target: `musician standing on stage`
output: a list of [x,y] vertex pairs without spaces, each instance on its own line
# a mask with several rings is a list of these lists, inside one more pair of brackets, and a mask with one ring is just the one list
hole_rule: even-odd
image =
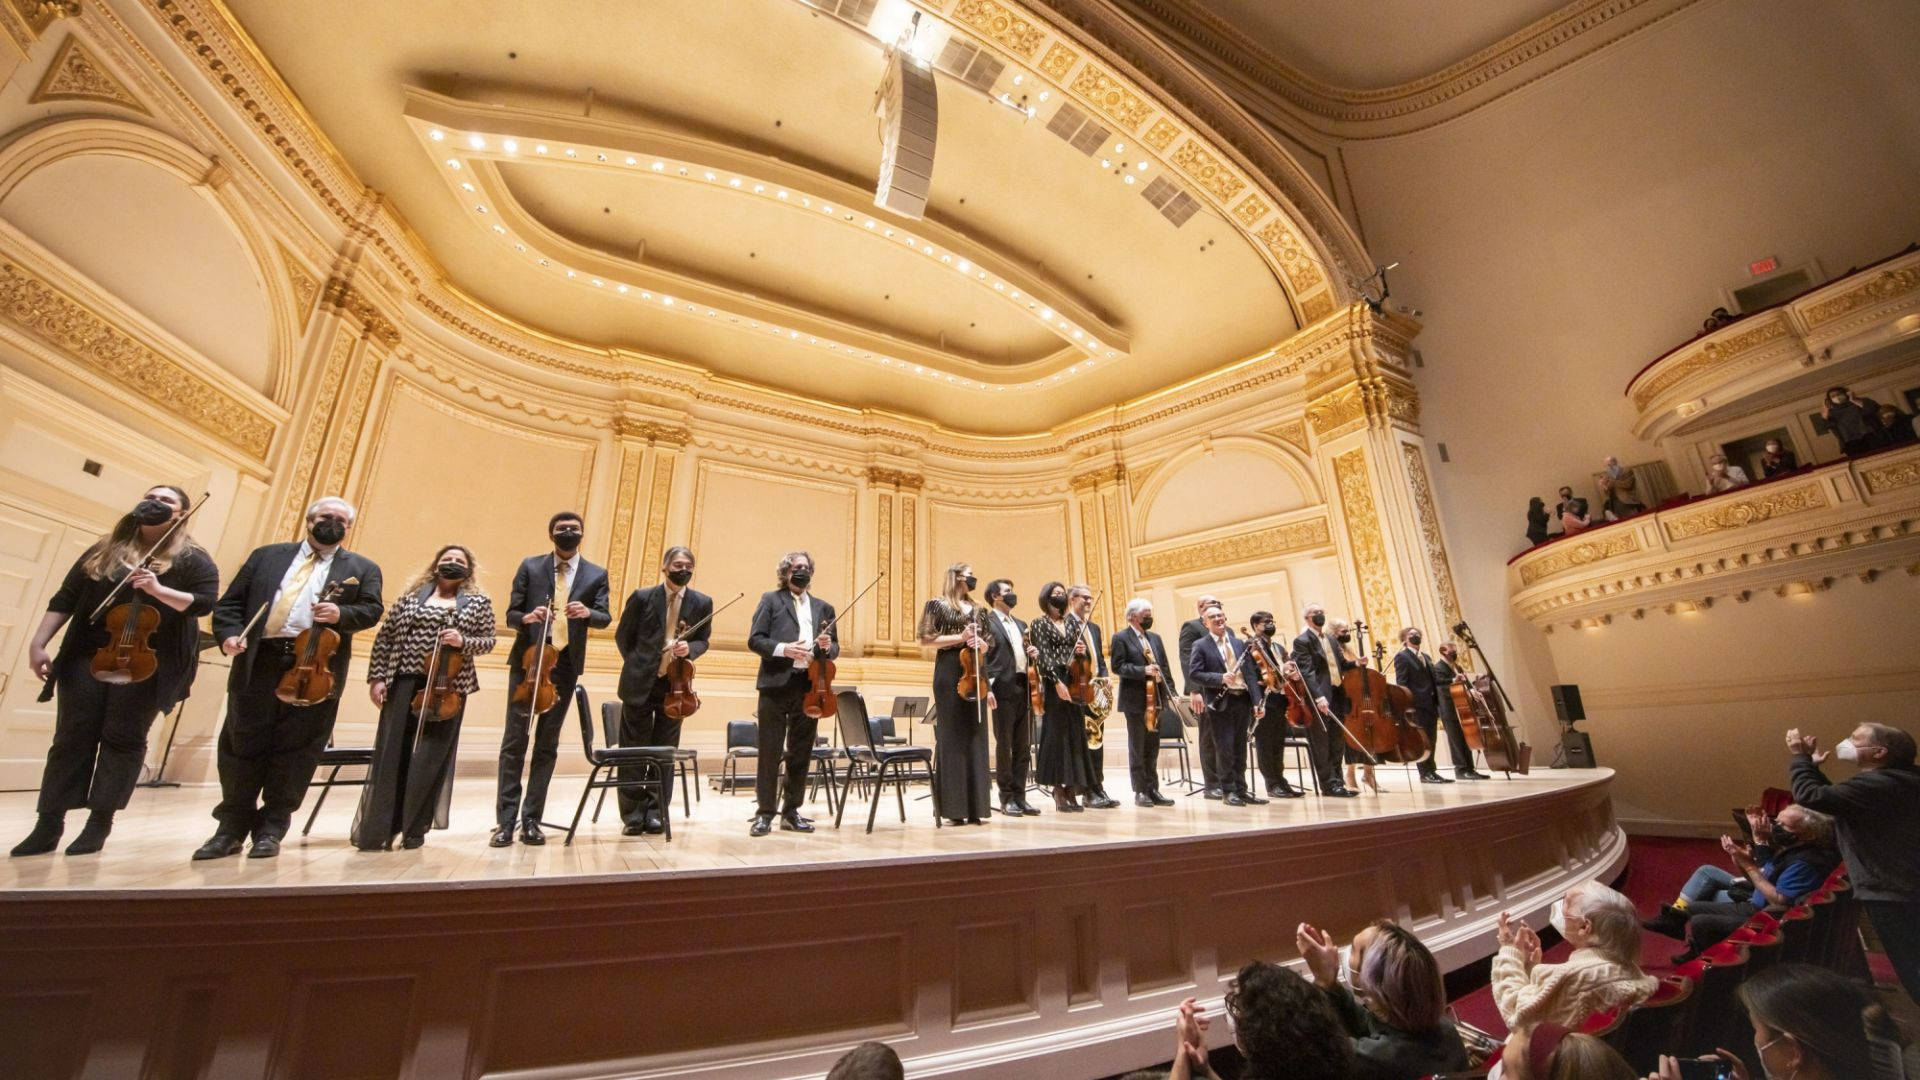
[[1307,705],[1320,713],[1319,722],[1308,726],[1309,751],[1319,776],[1322,793],[1336,797],[1355,797],[1358,793],[1342,782],[1335,762],[1351,750],[1337,721],[1344,721],[1348,707],[1340,677],[1353,666],[1326,631],[1326,617],[1322,604],[1308,603],[1303,610],[1305,625],[1293,641],[1291,659],[1301,674],[1312,700]]
[[778,787],[784,766],[785,791],[778,810],[783,831],[814,832],[812,821],[800,815],[817,729],[817,719],[804,714],[804,699],[810,687],[809,663],[816,654],[831,660],[839,655],[834,608],[809,593],[814,567],[810,554],[799,550],[785,555],[775,568],[779,587],[762,595],[751,622],[748,647],[761,658],[756,684],[758,692],[756,782],[757,811],[749,830],[751,836],[766,836],[772,829]]
[[1433,676],[1438,697],[1440,722],[1447,730],[1457,778],[1469,780],[1491,779],[1488,775],[1477,771],[1473,765],[1472,749],[1468,747],[1449,687],[1460,677],[1457,647],[1453,642],[1442,642],[1437,649],[1438,655],[1432,662]]
[[[623,662],[618,691],[621,699],[620,746],[679,746],[681,719],[668,716],[664,706],[668,689],[667,668],[676,657],[696,661],[709,649],[713,603],[708,596],[690,587],[696,559],[689,548],[677,545],[667,548],[661,563],[662,581],[654,586],[635,590],[626,601],[615,637]],[[623,766],[620,779],[634,782],[634,786],[620,787],[617,794],[626,835],[657,834],[664,831],[664,815],[670,807],[657,805],[655,790],[638,786],[643,769]],[[681,625],[694,627],[681,638]]]
[[[1093,595],[1087,585],[1074,585],[1068,591],[1069,610],[1080,628],[1080,635],[1084,640],[1088,655],[1096,662],[1095,681],[1108,680],[1107,655],[1100,626],[1090,620]],[[1121,803],[1109,797],[1104,786],[1104,750],[1089,747],[1093,768],[1093,785],[1086,804],[1090,808],[1106,809],[1118,807]],[[1093,721],[1093,709],[1089,703],[1081,706],[1089,721]],[[1111,708],[1111,691],[1108,687],[1108,707]]]
[[[343,549],[342,543],[355,518],[355,509],[343,499],[329,496],[312,503],[306,514],[306,539],[262,546],[249,555],[212,612],[213,631],[224,654],[235,658],[229,675],[227,713],[217,746],[222,798],[213,813],[219,823],[214,835],[193,854],[196,860],[219,858],[238,853],[246,836],[253,835],[250,858],[275,857],[332,733],[340,692],[346,683],[354,633],[374,627],[383,612],[381,569],[367,557]],[[341,638],[331,663],[332,695],[305,707],[280,701],[275,692],[282,677],[294,665],[297,634],[312,627],[332,628]]]
[[[1284,744],[1287,728],[1288,699],[1283,688],[1267,691],[1263,684],[1252,688],[1252,693],[1263,697],[1263,706],[1258,715],[1254,733],[1258,768],[1270,798],[1303,798],[1305,793],[1295,788],[1287,781],[1284,770]],[[1272,613],[1259,611],[1250,616],[1249,627],[1252,638],[1247,647],[1266,660],[1266,667],[1273,671],[1277,682],[1288,658],[1275,649],[1273,642],[1278,627]],[[1256,662],[1253,669],[1257,675],[1264,676],[1265,670]]]
[[[1183,689],[1187,693],[1192,714],[1198,720],[1204,708],[1204,697],[1192,680],[1191,651],[1195,643],[1207,635],[1204,614],[1207,609],[1218,605],[1219,601],[1211,595],[1202,595],[1195,604],[1198,615],[1181,626],[1178,638],[1178,657],[1180,661]],[[1216,773],[1211,730],[1205,723],[1198,723],[1198,753],[1201,761],[1204,798],[1219,801],[1223,796]]]
[[1128,737],[1130,779],[1136,805],[1148,808],[1175,804],[1159,792],[1158,763],[1160,737],[1157,724],[1149,726],[1145,713],[1150,689],[1163,708],[1170,697],[1167,660],[1160,636],[1151,632],[1153,613],[1150,601],[1139,597],[1129,601],[1124,613],[1128,626],[1111,637],[1111,666],[1118,678],[1117,706],[1124,716]]
[[[1049,582],[1040,593],[1041,617],[1029,625],[1032,642],[1037,651],[1037,669],[1042,682],[1044,713],[1036,771],[1039,784],[1052,787],[1056,810],[1078,813],[1093,804],[1095,778],[1092,752],[1087,745],[1086,709],[1071,698],[1069,666],[1074,657],[1086,655],[1087,643],[1084,636],[1076,634],[1072,620],[1068,619],[1068,589],[1059,582]],[[1076,800],[1082,794],[1089,796],[1085,807]]]
[[990,645],[985,664],[993,698],[992,723],[995,746],[995,775],[999,789],[1001,813],[1006,816],[1038,816],[1040,812],[1028,804],[1024,794],[1029,780],[1033,741],[1029,683],[1026,670],[1030,657],[1036,653],[1027,639],[1027,625],[1012,614],[1017,598],[1011,580],[998,578],[987,585],[983,595],[991,608],[982,624]]
[[[1381,791],[1376,781],[1374,769],[1377,760],[1368,752],[1348,743],[1346,747],[1347,777],[1346,785],[1351,788],[1357,786],[1353,777],[1355,769],[1359,771],[1360,782],[1377,794]],[[1349,653],[1348,646],[1352,640],[1351,624],[1345,619],[1333,619],[1329,625],[1331,643],[1336,652],[1341,670],[1368,666],[1368,660],[1364,655],[1356,659]],[[1340,700],[1343,712],[1351,708],[1351,699],[1343,692]]]
[[936,650],[933,677],[936,759],[935,764],[936,812],[955,824],[982,824],[991,811],[988,742],[989,724],[981,716],[995,705],[985,670],[990,652],[979,656],[977,694],[988,694],[985,702],[960,697],[961,651],[978,647],[984,651],[992,640],[975,625],[982,615],[971,595],[979,582],[968,563],[956,563],[944,573],[942,595],[926,602],[918,628],[920,646]]
[[1226,806],[1263,805],[1268,801],[1253,795],[1246,783],[1246,744],[1256,703],[1253,694],[1259,691],[1259,673],[1253,669],[1246,643],[1235,637],[1227,626],[1224,610],[1217,604],[1204,612],[1206,634],[1194,644],[1189,665],[1192,673],[1189,684],[1200,688],[1204,701],[1199,723],[1212,726],[1216,773]]
[[[1445,784],[1454,782],[1440,775],[1435,763],[1438,726],[1444,699],[1450,704],[1449,685],[1438,678],[1433,663],[1419,648],[1424,637],[1418,627],[1406,627],[1398,635],[1403,647],[1394,657],[1395,683],[1412,694],[1414,718],[1427,738],[1430,751],[1418,764],[1420,782],[1430,784]],[[1456,716],[1448,709],[1447,726],[1456,774],[1462,779],[1480,779],[1485,778],[1473,770],[1471,752],[1467,747]]]
[[[57,847],[67,811],[84,807],[91,811],[84,829],[65,850],[68,855],[92,854],[102,849],[116,812],[127,805],[145,759],[148,732],[154,720],[187,696],[199,662],[197,618],[211,610],[218,593],[218,572],[210,556],[191,539],[184,525],[167,530],[191,508],[185,491],[172,485],[157,485],[75,561],[52,598],[28,646],[30,667],[44,682],[39,701],[57,697],[54,731],[39,790],[35,828],[10,852],[14,856],[45,854]],[[92,667],[95,652],[110,641],[106,621],[115,608],[138,598],[158,614],[151,645],[156,663],[151,676],[134,682],[108,683],[95,678]],[[64,623],[67,627],[56,656],[48,656],[47,645]],[[113,604],[93,616],[111,594]],[[140,559],[152,550],[146,566]]]
[[[404,849],[420,848],[430,827],[447,828],[459,732],[466,702],[479,687],[473,660],[494,650],[497,626],[490,600],[477,584],[477,562],[467,547],[451,543],[438,550],[426,568],[407,585],[381,625],[369,656],[368,689],[371,702],[380,710],[371,759],[350,834],[352,844],[361,851],[391,850],[393,838],[400,835]],[[418,712],[414,707],[415,695],[429,689],[429,671],[439,683],[449,659],[443,647],[458,651],[466,660],[446,681],[460,701],[452,716],[445,716],[438,705],[423,698]]]
[[[495,831],[489,842],[493,848],[511,845],[517,826],[523,843],[538,845],[545,842],[540,825],[566,714],[583,665],[589,630],[610,625],[608,572],[579,555],[584,526],[580,514],[565,510],[550,518],[548,529],[553,551],[523,559],[513,580],[505,624],[515,632],[508,665],[508,701],[499,756]],[[554,692],[554,705],[536,718],[530,718],[531,703],[518,706],[511,699],[525,680],[525,656],[543,637],[556,655],[550,677]],[[523,800],[521,778],[531,733],[532,758]]]

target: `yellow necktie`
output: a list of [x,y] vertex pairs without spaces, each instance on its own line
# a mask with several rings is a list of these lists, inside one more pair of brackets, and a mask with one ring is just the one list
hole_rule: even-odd
[[663,638],[663,650],[658,674],[664,675],[675,657],[666,646],[673,641],[679,622],[683,592],[671,592],[668,613],[665,622],[665,632]]
[[279,592],[269,612],[263,632],[264,637],[278,637],[283,635],[286,622],[297,599],[304,591],[319,561],[313,552],[309,552],[296,572],[292,581]]
[[566,616],[565,610],[570,594],[567,583],[568,563],[557,560],[550,609],[550,617],[552,625],[551,644],[556,649],[565,649],[568,644],[569,621]]

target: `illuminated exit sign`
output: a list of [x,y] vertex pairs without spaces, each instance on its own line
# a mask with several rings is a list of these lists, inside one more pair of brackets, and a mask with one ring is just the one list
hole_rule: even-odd
[[1748,268],[1751,276],[1757,277],[1777,270],[1780,265],[1777,258],[1772,256],[1750,263]]

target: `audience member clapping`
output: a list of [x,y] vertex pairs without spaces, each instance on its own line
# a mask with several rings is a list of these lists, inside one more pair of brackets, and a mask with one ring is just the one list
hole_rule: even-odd
[[1526,537],[1531,545],[1536,546],[1545,542],[1549,537],[1549,526],[1550,518],[1542,498],[1535,496],[1530,499],[1527,515]]
[[1510,1030],[1544,1021],[1576,1026],[1592,1013],[1642,1001],[1656,989],[1658,981],[1642,972],[1638,962],[1640,926],[1633,904],[1627,897],[1602,884],[1590,881],[1572,887],[1554,907],[1551,922],[1574,951],[1564,963],[1543,964],[1540,939],[1530,928],[1501,914],[1498,927],[1499,950],[1492,962],[1492,990],[1500,1015]]
[[1920,440],[1920,433],[1916,433],[1916,417],[1902,412],[1895,406],[1889,404],[1880,406],[1878,413],[1878,420],[1881,430],[1881,446],[1892,447],[1909,445]]
[[1708,485],[1711,492],[1717,494],[1745,486],[1751,482],[1743,468],[1731,464],[1725,454],[1717,453],[1708,458]]
[[[1803,964],[1783,964],[1757,973],[1741,984],[1737,992],[1752,1024],[1754,1051],[1767,1077],[1797,1080],[1900,1080],[1905,1074],[1902,1062],[1903,1036],[1884,1007],[1855,982],[1834,972]],[[1659,1069],[1646,1080],[1683,1080],[1682,1064],[1672,1056],[1661,1057]],[[1748,1080],[1749,1074],[1735,1053],[1721,1047],[1711,1056],[1725,1062],[1734,1080]]]
[[1455,1024],[1447,1017],[1443,976],[1435,957],[1411,932],[1388,920],[1378,920],[1355,935],[1350,952],[1351,988],[1341,982],[1339,952],[1330,935],[1304,922],[1296,928],[1296,944],[1314,979],[1351,1037],[1355,1060],[1355,1076],[1361,1080],[1407,1080],[1465,1069],[1469,1058]]
[[[1254,961],[1243,967],[1229,986],[1224,1003],[1230,1033],[1246,1064],[1240,1075],[1243,1080],[1347,1080],[1354,1075],[1352,1043],[1323,993],[1296,973],[1273,963]],[[1217,1078],[1210,1065],[1205,1035],[1211,1023],[1192,997],[1180,1005],[1176,1019],[1176,1051],[1171,1080],[1189,1080],[1194,1077]]]
[[1779,438],[1769,438],[1765,442],[1759,465],[1762,478],[1768,478],[1790,472],[1798,468],[1797,454],[1785,447]]
[[828,1072],[826,1080],[904,1080],[904,1069],[902,1060],[890,1046],[875,1040],[858,1045],[840,1058]]
[[1563,1025],[1544,1022],[1515,1032],[1508,1039],[1499,1058],[1488,1075],[1488,1080],[1638,1080],[1630,1064],[1613,1048],[1596,1037],[1571,1031]]
[[1562,527],[1562,534],[1570,536],[1586,530],[1592,523],[1586,498],[1575,498],[1571,487],[1563,486],[1560,490],[1560,500],[1554,512]]
[[1618,520],[1643,512],[1647,507],[1637,496],[1637,479],[1631,469],[1622,466],[1616,457],[1609,455],[1603,459],[1601,483],[1604,494],[1603,511],[1611,520]]
[[1754,838],[1750,845],[1724,835],[1720,841],[1737,874],[1711,864],[1698,867],[1672,903],[1662,905],[1659,916],[1642,924],[1649,930],[1687,940],[1687,948],[1672,958],[1676,965],[1688,962],[1738,929],[1750,916],[1763,908],[1785,909],[1822,884],[1839,862],[1831,816],[1791,804],[1771,823],[1759,806],[1747,807],[1746,815]]
[[1829,388],[1822,414],[1845,454],[1852,455],[1868,452],[1880,446],[1883,434],[1879,419],[1879,405],[1871,399],[1859,397],[1843,385]]

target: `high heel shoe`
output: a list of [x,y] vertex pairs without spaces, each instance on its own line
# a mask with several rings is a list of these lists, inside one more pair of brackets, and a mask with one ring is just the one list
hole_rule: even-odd
[[1057,790],[1054,796],[1056,810],[1063,813],[1084,812],[1084,807],[1077,803],[1072,795]]
[[1382,790],[1376,780],[1374,773],[1370,770],[1362,771],[1361,778],[1366,788],[1376,795],[1382,794]]

